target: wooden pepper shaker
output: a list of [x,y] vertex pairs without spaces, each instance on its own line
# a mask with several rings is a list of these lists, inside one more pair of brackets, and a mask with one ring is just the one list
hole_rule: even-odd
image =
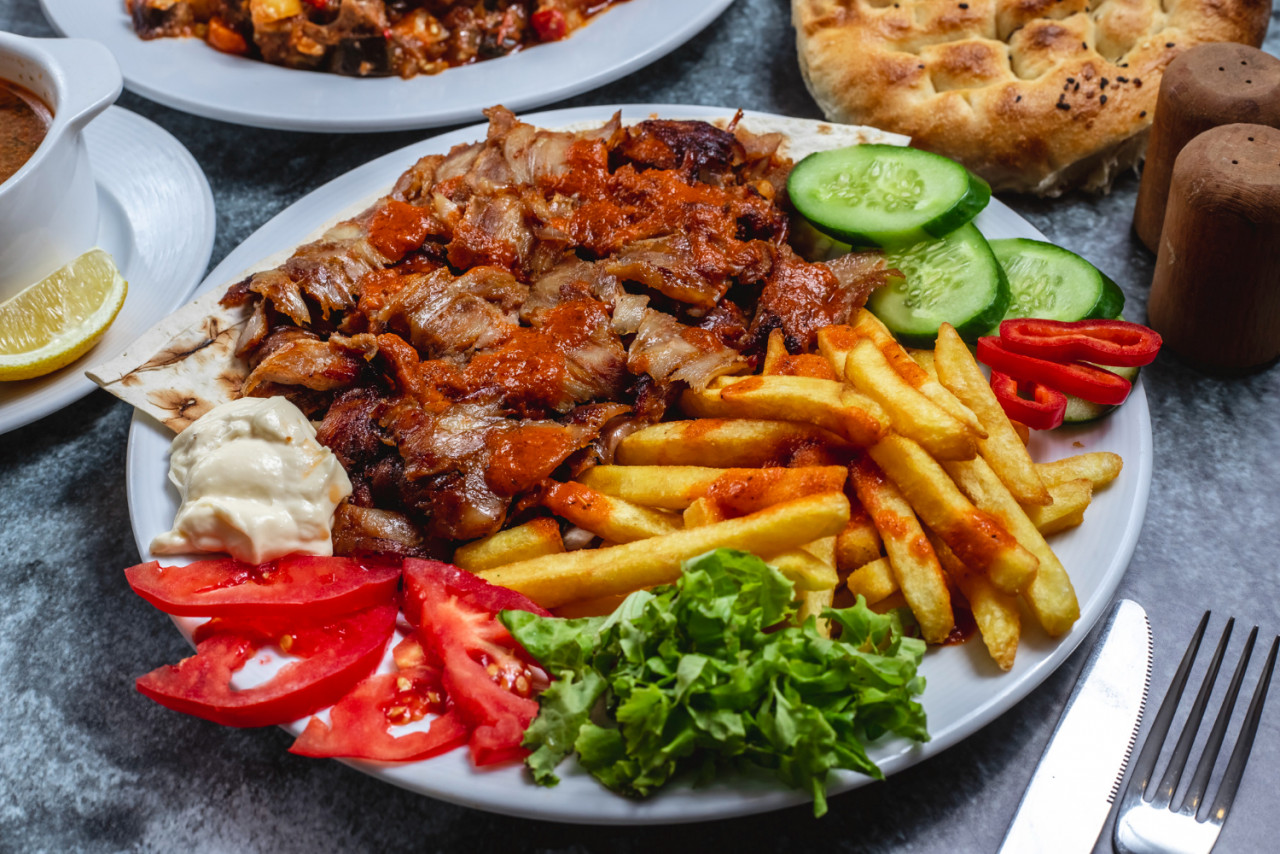
[[1163,335],[1165,345],[1190,362],[1212,369],[1235,372],[1263,366],[1280,356],[1280,129],[1262,125],[1232,124],[1205,131],[1185,146],[1175,162],[1148,308],[1149,324]]
[[1166,209],[1170,179],[1176,157],[1185,145],[1202,132],[1220,125],[1243,122],[1280,128],[1280,60],[1251,46],[1232,43],[1209,43],[1193,47],[1175,58],[1164,72],[1150,135],[1134,217],[1134,230],[1149,249],[1156,253]]

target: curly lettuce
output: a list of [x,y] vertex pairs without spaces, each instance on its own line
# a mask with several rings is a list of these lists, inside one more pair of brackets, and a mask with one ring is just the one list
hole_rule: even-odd
[[526,611],[504,611],[499,617],[517,640],[555,679],[539,697],[540,711],[525,733],[526,763],[538,784],[555,785],[555,767],[575,751],[582,766],[608,788],[629,796],[648,796],[678,773],[690,772],[705,781],[723,767],[747,763],[771,770],[789,785],[813,795],[815,816],[825,814],[827,778],[833,769],[851,769],[880,779],[883,775],[867,755],[863,743],[889,733],[920,741],[928,740],[924,708],[913,698],[923,691],[924,679],[916,673],[926,645],[906,635],[897,613],[875,614],[860,597],[852,608],[826,610],[822,616],[841,628],[837,640],[819,635],[814,618],[796,626],[793,584],[759,558],[741,551],[721,549],[686,562],[677,584],[631,594],[609,617],[570,619],[541,617]]

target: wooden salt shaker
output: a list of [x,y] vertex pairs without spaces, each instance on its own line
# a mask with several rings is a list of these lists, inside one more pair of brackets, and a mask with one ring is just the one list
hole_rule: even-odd
[[1242,122],[1280,127],[1280,60],[1251,46],[1232,43],[1211,43],[1196,46],[1177,56],[1164,71],[1150,135],[1134,217],[1134,230],[1148,248],[1156,252],[1166,209],[1170,178],[1176,158],[1184,146],[1200,133],[1220,125]]
[[1218,371],[1237,372],[1265,365],[1280,356],[1280,129],[1262,125],[1234,124],[1213,128],[1195,137],[1176,158],[1148,307],[1149,324],[1162,334],[1166,346],[1190,362]]

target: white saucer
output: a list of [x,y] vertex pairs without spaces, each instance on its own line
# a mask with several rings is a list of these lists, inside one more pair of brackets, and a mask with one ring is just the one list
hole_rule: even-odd
[[100,221],[97,245],[109,252],[129,285],[126,303],[103,339],[76,362],[50,375],[29,381],[0,383],[0,434],[26,425],[81,398],[97,387],[83,373],[88,367],[115,356],[150,327],[184,303],[208,265],[215,234],[214,205],[210,187],[198,163],[178,140],[153,122],[119,107],[112,107],[89,124],[84,133],[99,193]]

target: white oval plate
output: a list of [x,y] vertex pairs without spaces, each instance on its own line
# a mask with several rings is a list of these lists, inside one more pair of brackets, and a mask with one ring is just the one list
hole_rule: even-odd
[[539,45],[516,54],[405,81],[397,77],[363,79],[284,68],[219,52],[195,38],[163,38],[145,41],[133,33],[123,0],[40,0],[47,19],[62,35],[95,39],[112,50],[130,90],[165,105],[208,118],[265,128],[332,132],[404,130],[481,120],[481,110],[498,103],[516,111],[567,98],[617,79],[652,62],[679,47],[718,17],[733,0],[628,0],[605,10],[564,41]]
[[98,387],[83,374],[86,368],[116,356],[145,331],[185,303],[208,264],[215,236],[214,201],[201,167],[181,143],[159,126],[128,110],[112,106],[88,125],[84,134],[99,195],[100,219],[98,245],[110,253],[129,286],[125,304],[102,340],[76,362],[45,377],[19,382],[0,383],[0,434],[28,424],[83,397]]
[[[1068,428],[1033,436],[1032,454],[1042,461],[1094,450],[1114,451],[1126,460],[1118,481],[1096,495],[1082,527],[1056,536],[1050,542],[1070,574],[1080,599],[1081,617],[1069,635],[1051,641],[1034,625],[1026,625],[1013,670],[1003,674],[992,664],[979,638],[963,645],[930,649],[921,668],[929,683],[922,698],[933,740],[921,746],[891,739],[870,748],[870,755],[888,775],[940,752],[981,728],[1017,703],[1067,659],[1105,611],[1135,549],[1147,502],[1152,470],[1152,438],[1146,397],[1140,381],[1126,403],[1112,416],[1087,427]],[[535,787],[518,766],[478,771],[471,767],[463,749],[429,760],[397,767],[357,761],[349,764],[386,781],[439,799],[500,813],[560,821],[600,824],[672,823],[730,817],[793,805],[807,798],[766,778],[727,777],[701,790],[678,784],[643,802],[613,795],[566,762],[557,788]],[[416,158],[485,136],[482,125],[420,142],[361,166],[324,186],[277,215],[232,252],[201,285],[201,290],[222,285],[261,258],[297,244],[338,210],[389,187]],[[167,481],[167,449],[172,434],[148,417],[135,415],[130,434],[127,465],[128,495],[135,539],[144,560],[151,559],[148,546],[154,536],[169,528],[177,508],[177,493]],[[1031,225],[995,199],[976,221],[989,237],[1043,237]],[[732,112],[714,108],[645,105],[622,107],[624,117],[728,118]],[[592,107],[522,116],[539,127],[559,127],[586,120],[605,119],[616,108]],[[832,782],[832,794],[867,784],[869,778],[842,772]]]

